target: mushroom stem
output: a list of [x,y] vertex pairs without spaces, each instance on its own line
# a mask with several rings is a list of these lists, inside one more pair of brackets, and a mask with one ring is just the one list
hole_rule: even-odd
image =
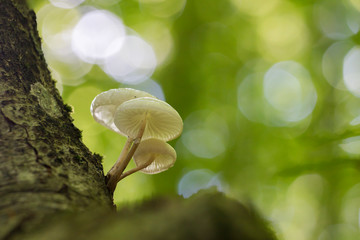
[[121,175],[119,181],[124,178],[134,173],[147,167],[148,166],[154,161],[155,157],[156,156],[151,156],[151,157],[148,161],[143,164],[136,167],[126,172]]
[[110,176],[114,174],[119,168],[121,162],[123,162],[127,155],[130,149],[131,145],[134,140],[135,139],[131,139],[133,138],[128,137],[126,142],[117,161],[116,162],[113,166],[108,172],[106,176],[109,179]]
[[132,145],[130,150],[126,156],[123,161],[119,162],[119,163],[118,167],[114,170],[112,174],[110,174],[108,179],[107,186],[111,193],[113,193],[115,189],[117,184],[120,180],[123,172],[124,171],[135,152],[140,143],[142,137],[145,130],[146,124],[146,117],[142,122],[138,133],[136,137],[133,141],[133,145]]

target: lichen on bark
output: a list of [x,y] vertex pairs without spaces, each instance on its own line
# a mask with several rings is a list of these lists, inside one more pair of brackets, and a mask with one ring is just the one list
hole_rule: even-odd
[[73,124],[67,108],[63,103],[48,70],[41,48],[41,43],[36,28],[36,18],[34,12],[29,10],[23,1],[1,0],[0,5],[0,170],[0,239],[10,236],[15,232],[28,231],[48,215],[58,211],[71,210],[77,211],[100,206],[108,208],[112,208],[112,199],[105,186],[101,160],[98,155],[93,155],[81,141],[81,133]]

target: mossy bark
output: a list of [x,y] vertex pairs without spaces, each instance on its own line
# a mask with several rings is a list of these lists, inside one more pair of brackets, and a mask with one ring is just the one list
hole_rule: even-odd
[[68,107],[64,105],[47,68],[41,49],[41,43],[36,28],[35,14],[27,8],[26,4],[20,0],[0,0],[0,239],[59,239],[84,239],[88,240],[96,239],[214,239],[270,240],[275,238],[262,219],[253,211],[234,200],[229,199],[219,193],[204,193],[187,200],[178,198],[154,199],[132,210],[123,210],[117,214],[110,210],[113,208],[112,198],[106,187],[100,156],[92,154],[81,141],[81,133],[72,123]]
[[11,235],[15,232],[26,231],[30,229],[48,215],[61,210],[81,210],[96,206],[111,208],[112,204],[111,197],[106,189],[100,157],[91,153],[81,141],[81,133],[72,123],[68,107],[64,105],[47,68],[41,49],[41,44],[36,27],[36,18],[34,12],[30,11],[23,1],[0,0],[0,200],[0,239]]

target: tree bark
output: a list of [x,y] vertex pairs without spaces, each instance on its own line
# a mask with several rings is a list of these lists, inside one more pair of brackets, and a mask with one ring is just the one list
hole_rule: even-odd
[[187,200],[179,198],[154,199],[133,210],[126,209],[117,214],[112,211],[113,207],[112,197],[106,187],[100,156],[91,153],[81,140],[81,133],[73,124],[69,113],[72,109],[64,104],[49,73],[41,48],[41,42],[36,29],[36,20],[34,12],[30,11],[22,0],[0,0],[0,239],[68,240],[75,239],[110,239],[219,239],[268,240],[276,239],[262,219],[253,211],[234,200],[229,199],[218,193],[204,193]]
[[[99,211],[85,212],[75,217],[72,215],[65,215],[59,216],[46,224],[36,231],[26,236],[21,236],[20,240],[67,240],[71,239],[82,240],[97,240],[101,239],[112,240],[117,240],[121,239],[130,240],[183,240],[187,239],[196,240],[225,240],[229,239],[240,240],[274,240],[276,239],[261,217],[250,207],[245,207],[237,201],[229,199],[222,194],[211,190],[205,190],[185,200],[179,197],[173,197],[157,198],[146,201],[139,206],[132,208],[123,209],[117,214],[110,214]],[[71,221],[71,225],[67,224]]]
[[34,12],[29,10],[23,1],[0,0],[0,199],[0,239],[5,239],[15,232],[28,231],[45,217],[58,211],[87,209],[94,206],[112,207],[112,199],[105,186],[105,181],[100,156],[92,154],[81,141],[81,133],[73,124],[69,114],[70,108],[63,103],[48,70],[41,48],[41,44],[36,27],[36,18]]

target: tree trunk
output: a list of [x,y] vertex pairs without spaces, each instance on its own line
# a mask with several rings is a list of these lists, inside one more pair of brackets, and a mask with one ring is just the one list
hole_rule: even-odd
[[48,215],[61,210],[80,210],[95,206],[104,206],[110,208],[112,204],[111,197],[106,189],[103,171],[100,156],[92,154],[81,141],[81,133],[73,124],[69,114],[70,108],[64,105],[47,68],[41,48],[41,44],[36,27],[36,18],[34,12],[30,11],[23,1],[0,0],[0,197],[0,238],[4,238],[21,229],[25,231]]
[[188,200],[178,198],[155,199],[133,210],[124,210],[118,214],[114,214],[112,198],[106,187],[100,156],[91,153],[81,141],[81,133],[73,124],[69,113],[72,109],[64,104],[49,73],[41,48],[41,43],[36,28],[36,20],[34,12],[30,11],[22,0],[0,0],[0,239],[43,239],[47,240],[64,239],[107,239],[239,239],[258,240],[275,239],[262,219],[253,211],[219,193],[201,194]]

